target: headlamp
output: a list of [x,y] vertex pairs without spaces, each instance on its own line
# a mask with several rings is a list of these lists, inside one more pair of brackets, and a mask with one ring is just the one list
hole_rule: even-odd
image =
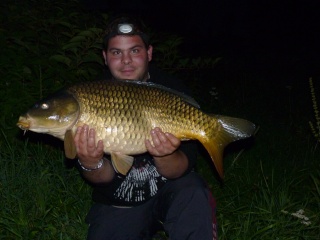
[[134,32],[134,28],[133,24],[129,24],[125,23],[123,24],[118,24],[118,29],[117,27],[118,33],[119,34],[133,34]]
[[139,26],[139,23],[134,20],[129,18],[122,17],[112,21],[107,27],[106,30],[105,35],[103,39],[103,47],[107,50],[108,40],[111,38],[118,35],[139,35],[142,39],[147,48],[149,45],[149,36],[145,33],[142,31],[141,24]]

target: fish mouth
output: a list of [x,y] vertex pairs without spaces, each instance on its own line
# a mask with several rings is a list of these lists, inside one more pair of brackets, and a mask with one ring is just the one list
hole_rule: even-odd
[[30,122],[26,117],[22,116],[20,116],[18,121],[16,125],[21,129],[24,130],[29,130],[30,126]]

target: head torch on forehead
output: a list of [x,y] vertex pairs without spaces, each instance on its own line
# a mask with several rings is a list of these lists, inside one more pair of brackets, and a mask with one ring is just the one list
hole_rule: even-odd
[[134,24],[130,23],[117,23],[119,24],[114,24],[109,30],[107,34],[107,37],[112,37],[116,35],[137,35],[144,34],[139,28],[139,27]]
[[118,24],[117,29],[118,34],[135,34],[133,33],[137,32],[135,28],[134,30],[134,25],[132,24],[124,23],[122,24]]
[[149,39],[148,35],[141,31],[141,30],[138,25],[128,22],[124,22],[120,23],[115,23],[111,24],[111,25],[107,31],[105,36],[104,39],[104,46],[106,47],[108,43],[108,40],[113,37],[119,35],[139,35],[142,39],[146,46],[150,45],[149,44]]

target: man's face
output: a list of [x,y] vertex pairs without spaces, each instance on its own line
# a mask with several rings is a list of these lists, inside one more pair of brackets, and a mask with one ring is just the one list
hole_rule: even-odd
[[103,55],[105,60],[105,64],[109,67],[110,71],[114,78],[119,79],[123,79],[138,80],[143,81],[147,79],[148,75],[148,64],[152,58],[152,46],[146,49],[145,45],[140,36],[136,35],[131,36],[127,35],[118,35],[108,40],[108,49],[103,51]]

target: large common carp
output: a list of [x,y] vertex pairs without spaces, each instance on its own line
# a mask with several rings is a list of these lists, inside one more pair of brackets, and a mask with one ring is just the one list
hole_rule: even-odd
[[201,111],[193,99],[183,94],[153,83],[130,81],[121,81],[104,81],[86,82],[75,85],[58,92],[54,95],[37,103],[25,114],[20,117],[17,125],[22,129],[52,135],[64,141],[65,154],[69,158],[76,158],[76,152],[73,137],[77,127],[86,124],[95,129],[97,140],[102,139],[104,144],[104,152],[110,154],[112,162],[116,170],[125,175],[131,167],[133,159],[130,155],[140,154],[146,152],[145,139],[150,139],[150,130],[155,127],[159,127],[165,132],[170,132],[182,140],[197,140],[201,142],[208,152],[220,176],[223,177],[223,166],[222,159],[224,147],[231,142],[252,136],[255,128],[254,124],[246,120],[216,115],[209,115]]

